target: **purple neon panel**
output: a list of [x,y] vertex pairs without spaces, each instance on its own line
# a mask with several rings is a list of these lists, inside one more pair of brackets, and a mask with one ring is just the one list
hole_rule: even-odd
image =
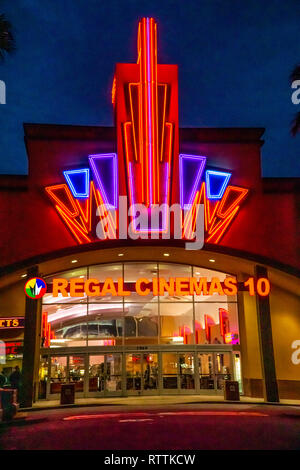
[[201,183],[201,179],[204,169],[206,161],[206,157],[202,156],[185,155],[181,154],[180,157],[180,200],[182,208],[187,205],[191,204],[197,191],[200,189]]
[[117,158],[116,154],[100,154],[98,155],[90,155],[89,159],[95,182],[98,188],[102,194],[105,204],[106,203],[111,207],[116,208],[117,206]]

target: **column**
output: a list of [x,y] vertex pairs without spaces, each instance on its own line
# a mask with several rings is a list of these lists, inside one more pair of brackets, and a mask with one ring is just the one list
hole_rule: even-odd
[[[26,297],[25,312],[24,346],[23,351],[22,383],[20,398],[20,407],[31,407],[34,400],[35,394],[34,381],[35,383],[35,365],[36,357],[39,352],[39,340],[40,336],[39,325],[40,324],[39,319],[40,301]],[[27,280],[38,276],[38,267],[34,266],[27,271]]]
[[[263,377],[264,379],[264,397],[267,402],[279,402],[279,397],[275,364],[273,343],[269,296],[264,296],[264,297],[256,295],[259,336],[261,355]],[[265,267],[257,265],[255,269],[256,278],[268,278],[268,272]]]

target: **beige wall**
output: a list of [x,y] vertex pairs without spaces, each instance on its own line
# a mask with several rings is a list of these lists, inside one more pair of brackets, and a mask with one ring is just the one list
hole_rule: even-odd
[[262,379],[262,375],[258,329],[256,303],[256,299],[246,292],[239,294],[239,301],[240,305],[239,310],[239,321],[241,344],[242,374],[244,378],[253,379]]
[[24,289],[25,281],[22,281],[0,290],[0,317],[19,316],[25,316],[25,298]]
[[300,340],[300,298],[273,285],[272,287],[270,299],[272,330],[277,378],[279,380],[296,380],[300,381],[300,364],[297,365],[293,364],[291,358],[292,354],[295,350],[291,346],[294,340]]

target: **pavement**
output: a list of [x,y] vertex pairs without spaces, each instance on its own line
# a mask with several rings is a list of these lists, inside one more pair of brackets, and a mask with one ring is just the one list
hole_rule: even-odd
[[[135,397],[130,397],[135,403],[110,404],[72,407],[74,408],[54,408],[45,410],[38,408],[33,411],[21,411],[23,419],[16,420],[11,424],[5,424],[0,427],[0,449],[7,450],[83,450],[122,451],[145,450],[149,451],[169,450],[173,452],[185,450],[300,450],[300,406],[278,406],[261,403],[198,403],[194,402],[186,403],[163,403],[153,402],[153,397],[145,397],[140,400]],[[145,398],[149,400],[145,405]]]

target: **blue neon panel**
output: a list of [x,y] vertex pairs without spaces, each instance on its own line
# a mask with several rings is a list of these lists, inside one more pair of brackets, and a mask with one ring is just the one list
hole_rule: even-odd
[[80,170],[74,170],[64,171],[64,174],[69,187],[74,197],[81,198],[85,198],[89,197],[89,169],[84,169]]
[[229,180],[231,176],[231,173],[220,172],[208,170],[207,169],[206,173],[207,195],[209,199],[221,199],[228,184]]

